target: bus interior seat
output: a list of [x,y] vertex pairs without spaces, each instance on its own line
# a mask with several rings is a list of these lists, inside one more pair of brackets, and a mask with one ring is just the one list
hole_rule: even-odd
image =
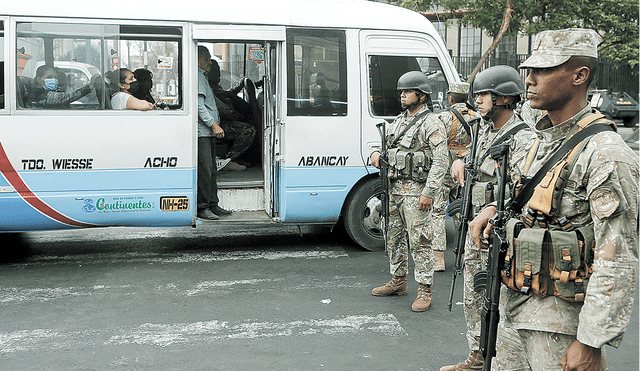
[[34,82],[32,78],[24,76],[17,76],[17,92],[16,96],[17,102],[17,107],[21,109],[31,108],[30,98],[33,88],[33,84]]

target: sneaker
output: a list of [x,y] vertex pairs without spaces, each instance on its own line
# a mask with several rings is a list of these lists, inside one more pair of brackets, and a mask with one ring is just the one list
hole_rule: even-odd
[[219,216],[215,214],[210,210],[208,209],[203,209],[205,210],[198,211],[198,218],[203,219],[211,220],[215,220],[219,219]]
[[407,289],[408,285],[407,282],[406,277],[394,277],[391,281],[380,287],[377,287],[372,290],[372,295],[377,296],[385,296],[396,295],[401,296],[407,294]]
[[234,161],[230,161],[227,166],[224,167],[224,171],[230,171],[237,172],[244,171],[246,170],[246,166],[241,165]]
[[418,294],[416,299],[412,305],[412,310],[415,312],[423,312],[429,309],[430,305],[432,301],[432,297],[431,288],[423,284],[419,284],[418,290]]
[[230,158],[224,159],[218,158],[220,157],[216,157],[216,163],[217,171],[220,171],[228,165],[231,161],[231,159]]

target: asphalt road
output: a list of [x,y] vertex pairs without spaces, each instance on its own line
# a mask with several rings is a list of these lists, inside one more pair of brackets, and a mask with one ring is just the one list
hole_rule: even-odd
[[[371,296],[370,289],[389,280],[387,260],[382,252],[367,252],[353,245],[343,235],[329,234],[325,228],[277,226],[237,226],[164,229],[116,228],[77,231],[37,232],[22,234],[21,243],[2,244],[4,261],[0,265],[0,370],[437,370],[442,366],[460,361],[468,355],[461,304],[461,283],[457,285],[454,309],[451,313],[446,310],[453,260],[452,251],[446,252],[447,272],[436,273],[432,309],[422,314],[409,310],[418,285],[411,279],[408,296],[384,298]],[[607,348],[610,370],[638,370],[638,307],[636,298],[632,324],[620,349]]]

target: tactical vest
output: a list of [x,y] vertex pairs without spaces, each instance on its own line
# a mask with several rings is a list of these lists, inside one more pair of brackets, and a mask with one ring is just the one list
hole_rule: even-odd
[[419,182],[423,182],[427,180],[428,174],[432,161],[432,153],[431,149],[423,149],[420,144],[417,138],[421,124],[413,124],[404,134],[399,140],[390,135],[390,148],[387,153],[389,164],[389,179],[410,179]]
[[[586,138],[576,146],[550,170],[536,187],[529,203],[529,207],[520,218],[510,220],[507,225],[507,239],[509,243],[509,250],[505,257],[502,274],[502,282],[508,287],[523,294],[532,294],[542,297],[553,295],[570,302],[583,302],[589,278],[593,271],[594,252],[596,243],[592,225],[573,225],[567,217],[558,213],[558,208],[566,180],[573,170],[579,154],[586,146],[590,138]],[[578,131],[597,122],[611,122],[599,114],[589,114],[577,123]],[[527,156],[524,172],[526,175],[537,152],[539,141],[538,139]]]

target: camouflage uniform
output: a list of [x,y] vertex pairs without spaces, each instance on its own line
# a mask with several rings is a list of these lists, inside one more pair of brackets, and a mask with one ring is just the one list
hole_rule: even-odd
[[[617,347],[620,343],[629,320],[636,285],[638,262],[636,222],[637,218],[639,166],[637,157],[617,133],[603,132],[593,136],[577,159],[576,163],[567,180],[558,213],[567,216],[574,226],[593,224],[596,241],[593,273],[588,284],[584,302],[569,302],[553,296],[541,297],[533,295],[524,295],[509,289],[500,304],[506,315],[507,326],[517,329],[524,344],[500,344],[495,365],[504,365],[502,358],[525,352],[532,367],[533,363],[556,366],[559,370],[559,361],[566,349],[576,337],[580,342],[593,347],[602,347],[606,344]],[[527,174],[532,176],[560,146],[569,133],[575,131],[576,123],[584,116],[592,111],[588,105],[575,116],[560,125],[553,126],[546,115],[538,123],[540,142],[536,155]],[[562,346],[555,348],[537,348],[522,335],[524,330],[532,340],[532,333],[541,332],[538,337],[560,338],[558,334],[568,335],[570,339]],[[602,367],[606,370],[606,360]]]
[[546,111],[531,108],[529,99],[521,105],[518,113],[523,121],[529,125],[529,126],[534,127],[539,119],[543,117],[546,113]]
[[[450,173],[450,167],[452,163],[457,157],[458,152],[468,144],[471,139],[461,123],[459,123],[457,117],[448,109],[437,114],[438,117],[444,124],[448,139],[449,155],[449,168],[443,182],[443,187],[441,187],[442,196],[438,198],[443,201],[436,205],[434,199],[433,212],[433,222],[431,226],[433,239],[433,249],[436,251],[446,251],[446,210],[449,200],[450,193],[458,185],[453,180]],[[476,112],[469,110],[465,103],[455,103],[450,108],[458,111],[468,123],[473,118],[477,116]],[[465,83],[450,83],[449,93],[468,94],[469,84]],[[455,132],[452,130],[455,124]]]
[[229,158],[234,161],[244,153],[252,145],[256,130],[252,125],[237,120],[232,109],[216,96],[216,104],[220,113],[220,125],[225,134],[223,140],[233,142],[224,157]]
[[[569,171],[555,214],[566,216],[573,226],[592,226],[595,239],[595,253],[592,273],[586,288],[583,302],[569,302],[552,295],[544,297],[525,295],[504,288],[501,298],[501,309],[505,314],[505,326],[517,329],[520,343],[502,342],[499,335],[498,350],[494,365],[498,370],[509,367],[506,357],[518,357],[527,361],[532,369],[560,370],[560,360],[569,345],[575,340],[592,347],[602,348],[607,344],[615,347],[619,346],[630,319],[638,272],[637,228],[639,160],[618,134],[613,132],[601,132],[587,139],[586,146],[575,154],[575,165]],[[573,55],[597,57],[597,34],[592,30],[569,29],[543,32],[534,46],[534,53],[520,68],[548,68],[563,64]],[[542,118],[535,125],[540,142],[527,174],[532,175],[558,150],[568,136],[577,132],[577,122],[592,111],[586,101],[586,106],[572,118],[554,126],[547,115]],[[606,359],[603,352],[602,369],[606,369]],[[558,225],[550,224],[550,229],[558,229]]]
[[[474,292],[474,282],[473,278],[476,273],[487,268],[488,250],[478,250],[468,233],[465,242],[464,263],[464,312],[467,325],[467,337],[470,350],[474,351],[479,349],[479,342],[481,327],[480,316],[483,304],[484,292]],[[491,122],[482,122],[477,145],[476,160],[474,164],[479,178],[473,193],[474,216],[478,214],[491,200],[482,201],[482,187],[478,182],[490,182],[497,185],[494,162],[488,154],[489,149],[495,140],[512,128],[521,123],[519,117],[514,114],[499,130],[493,130]],[[532,131],[524,129],[519,131],[504,143],[511,141],[508,161],[511,181],[515,181],[521,174],[521,169],[518,165],[534,142],[535,137]]]
[[[420,283],[431,285],[433,280],[434,263],[433,259],[432,240],[428,227],[431,222],[433,208],[429,211],[422,211],[417,207],[420,195],[432,198],[434,204],[441,202],[442,192],[439,191],[448,168],[448,160],[446,136],[445,130],[441,122],[432,114],[427,114],[409,130],[396,145],[399,150],[410,152],[423,151],[431,152],[431,162],[426,181],[420,182],[404,177],[391,176],[389,187],[390,198],[389,203],[389,225],[387,239],[387,251],[390,261],[390,273],[395,277],[407,276],[408,270],[408,249],[410,249],[415,263],[415,280]],[[395,137],[411,120],[415,116],[429,110],[424,104],[413,116],[409,116],[407,110],[399,115],[392,124],[388,126],[387,135],[389,146]]]

